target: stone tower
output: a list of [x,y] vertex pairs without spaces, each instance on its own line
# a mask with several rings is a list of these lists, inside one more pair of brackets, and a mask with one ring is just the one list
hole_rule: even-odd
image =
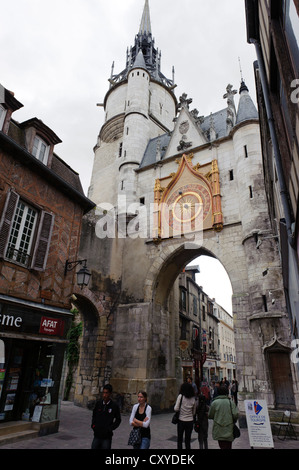
[[[260,142],[258,114],[243,80],[239,91],[239,104],[235,105],[236,90],[229,84],[223,97],[227,101],[224,108],[207,116],[201,116],[197,109],[191,109],[192,100],[185,93],[177,100],[174,94],[175,83],[161,73],[161,53],[156,49],[151,30],[148,0],[146,0],[139,31],[135,38],[134,46],[127,50],[125,70],[118,74],[111,73],[110,87],[104,99],[105,121],[100,131],[96,147],[89,196],[98,205],[95,214],[85,218],[80,252],[92,271],[92,285],[76,293],[81,307],[87,298],[89,307],[86,311],[89,327],[83,343],[81,364],[86,364],[85,356],[94,357],[89,366],[78,372],[80,387],[79,401],[84,394],[90,402],[98,393],[98,386],[109,378],[116,392],[124,394],[128,403],[135,402],[138,389],[145,389],[154,410],[168,409],[173,405],[181,379],[181,366],[179,356],[178,303],[173,285],[183,268],[199,255],[206,255],[217,258],[225,268],[232,284],[237,366],[241,410],[245,398],[266,399],[270,408],[283,407],[294,408],[298,402],[297,375],[290,358],[290,334],[282,282],[279,247],[269,222],[267,200],[265,192]],[[103,376],[103,366],[99,367],[99,359],[104,357],[109,376]]]
[[[118,74],[113,74],[113,66],[110,81],[110,88],[104,99],[105,122],[101,129],[95,151],[94,164],[89,192],[89,196],[98,204],[105,202],[116,206],[118,195],[126,195],[127,206],[135,202],[139,202],[136,197],[137,191],[135,170],[139,167],[149,140],[161,134],[172,131],[177,102],[173,92],[174,84],[173,80],[168,79],[161,73],[161,53],[155,47],[155,41],[152,36],[149,7],[148,0],[146,0],[138,34],[135,37],[135,45],[127,50],[125,70]],[[113,186],[109,183],[112,179],[114,182]]]

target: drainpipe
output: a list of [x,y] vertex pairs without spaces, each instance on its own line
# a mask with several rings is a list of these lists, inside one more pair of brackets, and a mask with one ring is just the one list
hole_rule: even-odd
[[254,44],[258,61],[262,87],[266,110],[268,124],[274,152],[274,156],[276,164],[278,180],[280,185],[280,194],[285,217],[288,240],[291,247],[293,247],[294,243],[291,214],[289,203],[288,192],[283,171],[281,154],[278,143],[270,101],[268,85],[266,78],[265,66],[260,44],[258,40],[250,38],[250,43]]

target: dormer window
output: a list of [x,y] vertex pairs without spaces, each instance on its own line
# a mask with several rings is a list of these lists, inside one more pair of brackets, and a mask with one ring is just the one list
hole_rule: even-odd
[[0,106],[0,130],[4,129],[3,128],[3,126],[6,114],[6,110],[1,104]]
[[35,136],[33,145],[32,154],[39,160],[45,164],[47,164],[48,155],[49,153],[49,147],[40,137],[36,136]]

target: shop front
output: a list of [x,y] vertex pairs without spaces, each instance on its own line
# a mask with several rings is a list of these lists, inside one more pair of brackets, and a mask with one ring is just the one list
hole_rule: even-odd
[[[59,407],[62,391],[62,373],[67,342],[67,333],[71,324],[72,314],[66,310],[28,302],[21,300],[0,296],[0,424],[9,421],[31,421],[37,423],[55,422],[59,416]],[[44,431],[47,426],[43,426]]]

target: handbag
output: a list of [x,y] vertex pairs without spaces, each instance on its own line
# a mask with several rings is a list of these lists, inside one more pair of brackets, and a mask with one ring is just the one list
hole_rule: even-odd
[[200,425],[198,421],[195,421],[194,424],[194,431],[197,433],[199,433]]
[[141,442],[141,435],[140,428],[138,427],[134,427],[131,431],[129,436],[128,445],[135,446],[135,445],[139,445]]
[[234,424],[233,427],[233,435],[234,439],[239,438],[240,436],[240,430],[236,424]]
[[[240,434],[240,430],[238,426],[234,423],[233,424],[233,437],[234,439],[239,438],[241,433]],[[231,401],[230,402],[231,414],[232,412]],[[232,418],[233,418],[233,414],[232,414]]]
[[172,418],[172,424],[176,424],[174,425],[178,424],[179,420],[179,416],[182,400],[183,396],[181,396],[180,405],[179,410],[176,412],[175,413]]

